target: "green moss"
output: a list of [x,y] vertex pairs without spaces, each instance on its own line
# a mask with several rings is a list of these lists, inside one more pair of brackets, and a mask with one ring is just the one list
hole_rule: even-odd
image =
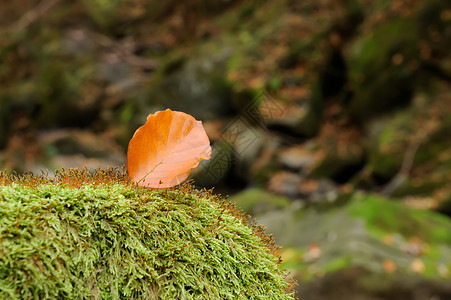
[[0,171],[0,298],[19,299],[67,298],[74,299],[231,299],[243,298],[256,299],[293,299],[285,273],[280,267],[271,239],[264,235],[259,227],[248,226],[243,217],[234,208],[207,192],[197,191],[188,186],[165,190],[155,190],[140,188],[128,183],[126,178],[118,172],[100,171],[94,174],[72,170],[68,172],[58,172],[54,178],[40,177],[20,177],[8,176]]

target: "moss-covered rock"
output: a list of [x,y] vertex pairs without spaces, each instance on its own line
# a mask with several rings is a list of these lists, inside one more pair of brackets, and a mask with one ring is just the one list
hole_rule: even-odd
[[279,266],[279,259],[271,249],[270,239],[257,228],[248,226],[243,217],[223,201],[206,192],[198,192],[188,186],[167,190],[154,190],[139,188],[131,184],[117,171],[98,171],[93,174],[83,171],[57,172],[55,177],[16,177],[0,173],[0,298],[20,299],[88,299],[235,299],[239,298],[254,299],[293,299],[285,273]]
[[325,211],[310,209],[286,209],[257,216],[257,220],[266,226],[274,235],[277,242],[285,245],[282,255],[286,267],[297,271],[299,276],[306,282],[311,279],[320,277],[326,274],[353,268],[362,268],[373,274],[392,274],[395,279],[407,275],[412,276],[421,275],[421,278],[439,282],[450,279],[451,273],[451,221],[445,216],[432,211],[411,209],[390,199],[374,195],[354,194],[347,203],[337,208]]

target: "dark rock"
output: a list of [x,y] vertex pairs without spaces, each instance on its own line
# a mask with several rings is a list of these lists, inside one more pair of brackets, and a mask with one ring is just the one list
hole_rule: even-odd
[[224,141],[218,141],[213,144],[212,149],[211,157],[209,160],[205,160],[201,161],[198,167],[191,172],[190,179],[193,179],[196,185],[202,187],[216,187],[220,188],[220,185],[223,184],[226,179],[230,174],[233,166],[232,166],[235,161],[235,157],[233,151],[233,146],[228,143]]
[[291,197],[296,197],[300,195],[299,186],[302,180],[302,179],[298,174],[291,172],[283,171],[279,171],[270,178],[267,187],[268,191],[278,194],[285,195]]
[[210,120],[220,116],[228,116],[232,110],[229,101],[230,90],[221,72],[224,56],[228,54],[224,53],[215,57],[207,56],[202,58],[189,60],[178,69],[163,77],[156,78],[149,84],[145,99],[138,99],[139,110],[145,112],[160,110],[169,106],[174,110],[183,111],[201,120]]

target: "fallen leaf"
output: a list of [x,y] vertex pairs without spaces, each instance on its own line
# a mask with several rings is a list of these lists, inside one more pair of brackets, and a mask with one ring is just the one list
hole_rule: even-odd
[[413,260],[410,266],[411,270],[417,273],[423,273],[425,269],[425,266],[422,260],[418,258],[417,258]]
[[191,169],[197,166],[201,160],[209,159],[211,154],[211,149],[210,142],[201,122],[194,119],[192,116],[182,112],[167,110],[148,115],[147,121],[144,125],[137,129],[129,143],[127,154],[127,170],[131,180],[141,186],[153,188],[168,188],[179,184],[188,178]]
[[425,251],[426,245],[420,238],[416,237],[412,237],[408,242],[408,243],[403,244],[401,248],[403,251],[411,255],[416,256],[422,255]]
[[383,267],[386,273],[393,273],[395,272],[397,268],[396,264],[392,260],[386,259],[384,259],[382,263]]
[[313,243],[309,245],[307,251],[304,255],[304,261],[308,262],[311,261],[318,259],[321,255],[321,250],[320,246],[316,243]]
[[390,234],[388,234],[384,236],[382,241],[385,245],[392,246],[394,243],[394,235]]

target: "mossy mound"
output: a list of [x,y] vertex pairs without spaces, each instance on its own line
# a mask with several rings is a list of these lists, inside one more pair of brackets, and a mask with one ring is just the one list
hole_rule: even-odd
[[281,270],[272,240],[261,231],[261,227],[247,225],[246,219],[227,203],[208,192],[194,190],[189,185],[167,190],[153,190],[136,187],[118,172],[102,171],[90,174],[86,171],[58,172],[55,177],[12,177],[0,172],[0,298],[21,299],[86,299],[286,299],[294,297],[285,271]]

